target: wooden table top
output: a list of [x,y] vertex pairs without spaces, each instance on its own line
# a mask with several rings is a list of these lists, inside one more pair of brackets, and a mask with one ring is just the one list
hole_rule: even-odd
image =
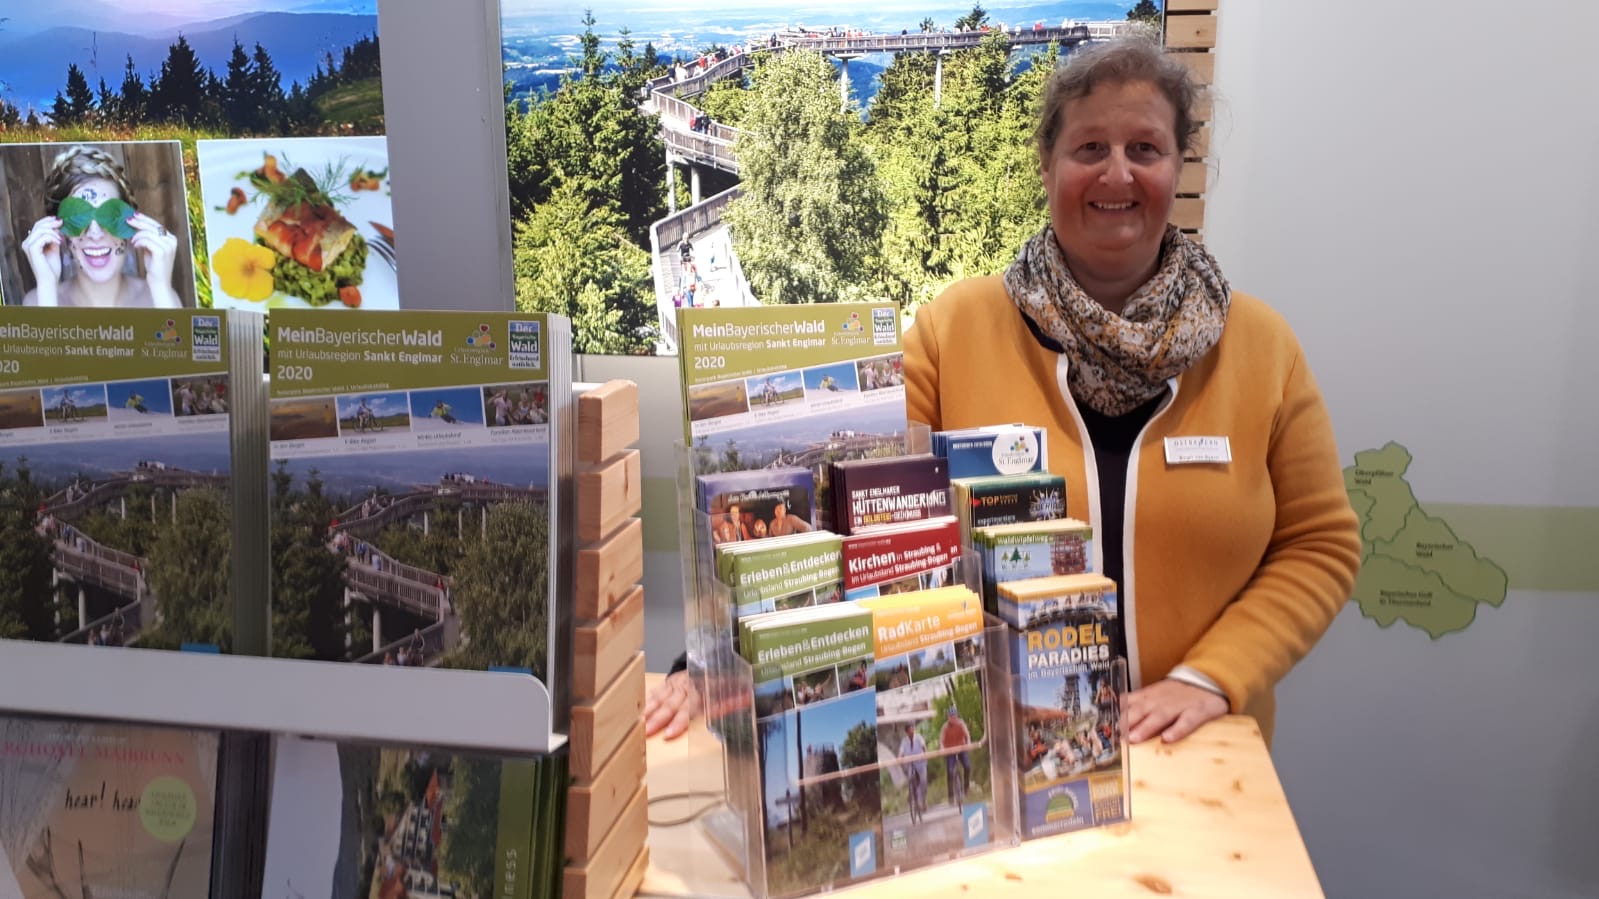
[[[1258,727],[1250,717],[1228,716],[1210,723],[1179,744],[1143,743],[1129,748],[1133,789],[1130,822],[1025,842],[1021,845],[868,882],[839,892],[878,897],[1035,897],[1059,891],[1099,897],[1271,897],[1320,897],[1323,893]],[[645,896],[745,899],[751,894],[697,823],[649,828],[650,864],[638,894]],[[722,779],[719,746],[698,721],[686,736],[670,742],[657,737],[648,742],[647,790],[652,799],[691,790],[719,791]],[[693,797],[655,802],[650,813],[652,823],[689,815],[713,802],[712,798]],[[651,690],[663,676],[648,675]]]

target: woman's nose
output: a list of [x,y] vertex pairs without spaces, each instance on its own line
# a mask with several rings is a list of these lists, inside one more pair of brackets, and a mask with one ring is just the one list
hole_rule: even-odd
[[1131,181],[1130,169],[1131,165],[1124,148],[1115,147],[1111,149],[1107,157],[1105,169],[1101,177],[1104,182],[1111,184],[1125,184]]

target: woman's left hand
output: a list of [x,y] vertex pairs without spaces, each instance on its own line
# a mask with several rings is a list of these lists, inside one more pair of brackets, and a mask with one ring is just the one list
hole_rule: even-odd
[[127,222],[136,232],[129,242],[140,253],[151,295],[155,298],[157,306],[182,305],[173,287],[173,275],[179,243],[177,236],[169,231],[157,221],[142,213],[138,213]]
[[1122,702],[1125,731],[1129,742],[1139,743],[1159,735],[1168,743],[1183,739],[1205,723],[1226,714],[1229,709],[1228,701],[1216,693],[1179,681],[1166,679],[1127,694]]

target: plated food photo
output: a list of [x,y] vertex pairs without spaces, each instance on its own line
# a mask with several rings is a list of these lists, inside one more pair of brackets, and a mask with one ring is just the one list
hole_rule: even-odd
[[393,223],[385,137],[354,137],[211,141],[197,142],[215,305],[220,308],[399,308]]

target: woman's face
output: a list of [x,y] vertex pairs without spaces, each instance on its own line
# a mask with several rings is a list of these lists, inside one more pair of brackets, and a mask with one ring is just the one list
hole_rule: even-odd
[[1174,197],[1182,160],[1175,132],[1176,110],[1155,85],[1143,81],[1099,86],[1086,96],[1066,103],[1052,150],[1041,161],[1042,177],[1056,238],[1075,274],[1109,280],[1134,276],[1155,267]]
[[[104,231],[98,223],[92,222],[80,236],[65,238],[75,264],[84,277],[97,282],[107,282],[121,274],[126,250],[126,242]],[[121,198],[116,184],[109,179],[91,178],[79,184],[69,195],[82,198],[97,207],[111,198]]]

